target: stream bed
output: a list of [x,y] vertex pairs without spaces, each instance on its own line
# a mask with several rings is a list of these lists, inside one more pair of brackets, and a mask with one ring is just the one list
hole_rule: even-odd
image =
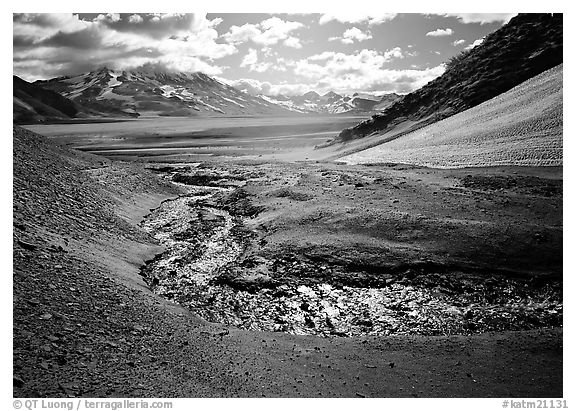
[[291,255],[268,259],[248,253],[257,242],[257,234],[248,230],[244,224],[249,217],[234,215],[212,201],[215,196],[234,192],[235,187],[191,186],[188,194],[166,202],[146,216],[141,226],[164,246],[166,251],[147,263],[142,269],[144,279],[154,292],[189,309],[206,320],[236,326],[243,329],[329,336],[386,335],[412,334],[433,335],[467,334],[491,331],[515,330],[562,325],[561,284],[535,285],[529,282],[494,276],[475,277],[471,275],[434,273],[399,275],[375,285],[352,286],[331,280],[336,272],[342,277],[343,268],[319,264]]

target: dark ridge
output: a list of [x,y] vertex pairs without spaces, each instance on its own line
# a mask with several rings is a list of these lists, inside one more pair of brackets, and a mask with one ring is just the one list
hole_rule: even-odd
[[78,105],[54,91],[48,90],[33,84],[27,82],[16,76],[13,76],[13,97],[18,99],[32,109],[25,107],[15,102],[13,104],[13,122],[18,123],[36,122],[53,119],[66,119],[73,118],[79,113],[80,109]]
[[397,125],[407,120],[416,121],[416,125],[411,127],[411,131],[455,114],[482,103],[563,62],[563,14],[519,14],[503,27],[487,36],[483,43],[454,57],[446,63],[446,70],[444,74],[396,102],[381,113],[351,128],[343,130],[333,142],[343,142],[364,137],[378,131],[392,130]]

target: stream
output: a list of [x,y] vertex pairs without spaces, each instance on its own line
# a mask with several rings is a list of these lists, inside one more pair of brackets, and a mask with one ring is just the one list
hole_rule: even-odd
[[[246,258],[246,250],[254,247],[257,235],[246,230],[245,221],[250,218],[232,214],[213,202],[214,197],[234,192],[234,187],[203,186],[188,185],[189,194],[165,202],[146,217],[140,226],[161,243],[167,250],[142,267],[142,275],[153,291],[167,299],[181,304],[208,321],[226,324],[249,330],[272,331],[304,335],[338,336],[420,334],[425,335],[447,335],[534,328],[562,325],[561,286],[534,287],[527,282],[508,278],[441,275],[401,276],[382,285],[361,287],[336,284],[330,280],[332,272],[342,271],[342,267],[332,267],[315,263],[293,256],[281,256],[271,261],[259,256]],[[306,273],[324,273],[320,281]]]

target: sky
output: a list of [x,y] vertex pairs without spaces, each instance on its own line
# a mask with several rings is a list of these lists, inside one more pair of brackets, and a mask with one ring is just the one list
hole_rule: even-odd
[[312,90],[323,94],[330,91],[349,95],[359,91],[380,94],[394,92],[404,94],[419,88],[444,72],[443,63],[453,56],[480,43],[483,37],[504,25],[514,14],[463,13],[459,14],[367,14],[348,12],[341,14],[277,14],[215,13],[189,14],[167,13],[162,14],[124,13],[13,14],[13,73],[29,81],[83,73],[105,66],[114,69],[150,69],[161,71],[203,72],[240,89],[255,94],[279,95],[299,95]]

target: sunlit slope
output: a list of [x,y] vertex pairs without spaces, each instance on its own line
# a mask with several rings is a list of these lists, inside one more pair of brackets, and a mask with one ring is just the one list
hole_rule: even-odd
[[341,157],[342,161],[353,164],[372,163],[404,163],[443,168],[507,165],[538,166],[562,166],[563,152],[562,136],[563,114],[562,84],[563,66],[559,65],[482,104],[393,140],[353,154]]

